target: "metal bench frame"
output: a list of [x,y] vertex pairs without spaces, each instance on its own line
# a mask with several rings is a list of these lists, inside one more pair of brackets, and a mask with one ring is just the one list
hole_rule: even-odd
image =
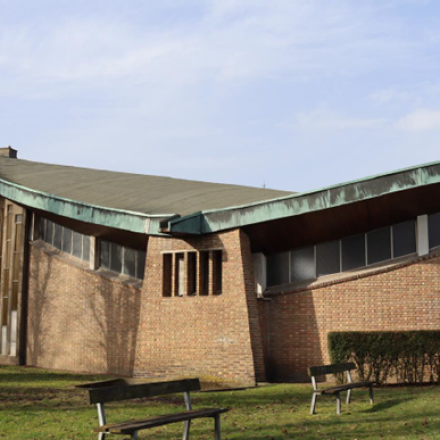
[[[189,391],[197,391],[201,390],[199,379],[188,379],[176,381],[144,383],[128,379],[118,379],[114,380],[80,385],[76,387],[88,390],[91,404],[97,404],[99,427],[93,430],[99,433],[98,440],[104,440],[108,434],[119,434],[130,435],[132,440],[138,440],[138,431],[173,423],[184,422],[183,440],[189,440],[191,422],[193,419],[209,417],[214,418],[214,426],[215,440],[221,440],[221,414],[230,409],[224,408],[206,408],[193,410]],[[104,404],[108,402],[160,396],[179,392],[183,392],[186,411],[166,415],[151,417],[145,419],[113,424],[107,424]]]
[[[350,403],[352,389],[365,387],[369,387],[369,392],[370,404],[374,404],[373,387],[374,382],[367,381],[363,382],[353,382],[350,371],[356,369],[355,363],[346,363],[344,364],[334,364],[321,366],[309,367],[308,372],[312,382],[313,387],[313,391],[310,410],[311,415],[315,414],[316,401],[318,395],[334,395],[336,398],[336,412],[339,416],[341,413],[341,392],[347,391],[346,401],[347,405]],[[322,389],[318,389],[316,380],[316,376],[321,376],[331,374],[344,373],[345,371],[347,375],[347,383],[341,385]]]

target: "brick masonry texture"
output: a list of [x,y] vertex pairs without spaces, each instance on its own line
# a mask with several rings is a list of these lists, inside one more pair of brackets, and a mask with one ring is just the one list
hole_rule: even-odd
[[[233,231],[189,240],[149,237],[144,283],[141,290],[88,269],[73,259],[50,251],[38,242],[31,244],[28,298],[27,364],[56,369],[71,371],[143,376],[162,378],[195,376],[208,380],[245,384],[254,384],[256,380],[265,380],[265,366],[257,300],[255,294],[249,240],[242,231]],[[223,249],[223,287],[221,295],[170,297],[162,297],[162,274],[163,252],[202,250]]]
[[[228,233],[215,234],[197,239],[182,240],[156,237],[150,237],[148,248],[141,313],[135,368],[135,373],[140,375],[173,376],[198,376],[206,380],[220,380],[233,383],[254,384],[257,376],[264,377],[264,367],[262,345],[259,330],[257,301],[254,291],[253,277],[248,239],[243,232],[236,230]],[[223,249],[223,291],[221,295],[173,297],[167,298],[162,297],[162,268],[164,251],[189,251],[196,250]],[[253,332],[252,341],[250,335],[251,328]]]
[[308,381],[307,367],[329,363],[327,336],[330,331],[387,331],[410,330],[440,330],[440,258],[435,256],[430,258],[420,259],[410,264],[393,269],[314,289],[287,293],[273,297],[270,301],[260,302],[260,317],[268,331],[264,340],[266,359],[266,370],[269,381]]
[[79,372],[104,373],[132,375],[133,369],[141,295],[140,290],[109,279],[74,262],[72,258],[59,256],[55,253],[45,250],[44,246],[31,245],[28,297],[27,352],[26,364],[49,368]]

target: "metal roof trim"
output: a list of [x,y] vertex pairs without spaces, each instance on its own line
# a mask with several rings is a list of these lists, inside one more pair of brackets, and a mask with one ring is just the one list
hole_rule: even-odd
[[41,191],[35,190],[0,178],[0,195],[10,200],[32,208],[40,209],[54,214],[63,216],[84,222],[116,228],[138,233],[154,235],[164,235],[159,232],[160,226],[160,222],[175,214],[147,214],[138,212],[99,206],[73,200],[65,198]]
[[[210,233],[233,228],[307,213],[370,199],[394,192],[402,191],[440,182],[440,169],[430,174],[428,170],[434,167],[440,168],[440,161],[438,161],[366,177],[360,179],[309,191],[239,206],[230,207],[221,209],[202,211],[199,215],[200,230],[195,229],[196,222],[193,215],[181,217],[170,221],[171,232],[198,234]],[[383,180],[386,190],[374,192],[368,185],[372,187],[374,181]],[[397,178],[387,181],[388,177],[399,176],[403,177],[400,183]]]

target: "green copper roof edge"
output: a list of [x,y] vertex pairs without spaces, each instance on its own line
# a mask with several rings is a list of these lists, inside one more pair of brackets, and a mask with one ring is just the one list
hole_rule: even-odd
[[[312,212],[365,200],[396,192],[436,183],[440,183],[440,175],[430,176],[426,173],[426,169],[440,165],[440,161],[438,161],[371,176],[322,188],[272,199],[265,200],[249,204],[212,210],[208,210],[186,216],[170,221],[171,232],[198,234],[209,233],[287,217]],[[331,201],[331,191],[338,190],[343,191],[344,187],[353,186],[355,187],[363,183],[405,173],[410,174],[415,184],[401,184],[394,182],[388,190],[379,193],[367,195],[364,189],[355,189],[356,198],[352,200],[344,200],[344,194],[339,194],[335,201]],[[311,207],[306,198],[316,196]],[[198,230],[193,225],[197,225],[196,216],[200,217]],[[286,206],[288,202],[292,205],[296,202],[301,206]],[[224,217],[221,221],[213,220],[213,217]]]
[[[247,204],[224,208],[200,211],[202,214],[206,214],[223,211],[232,210],[261,205],[271,202],[287,200],[303,196],[337,188],[376,179],[401,173],[437,165],[440,165],[440,161],[437,161],[428,163],[404,168],[380,174],[373,175],[354,180],[328,186],[303,192],[298,192],[283,196],[271,199],[267,199]],[[192,216],[193,214],[181,218],[186,218]]]
[[29,207],[38,209],[84,222],[116,228],[138,233],[154,235],[164,235],[159,233],[160,225],[160,221],[174,214],[148,214],[114,208],[103,207],[73,200],[29,188],[0,178],[0,195],[10,200],[24,205]]

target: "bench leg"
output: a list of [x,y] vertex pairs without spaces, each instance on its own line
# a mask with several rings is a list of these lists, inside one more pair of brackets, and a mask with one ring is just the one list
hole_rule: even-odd
[[221,423],[220,414],[219,414],[214,417],[215,421],[215,440],[221,440]]
[[349,389],[347,392],[346,403],[347,405],[350,404],[351,392],[352,390]]
[[370,403],[371,404],[373,405],[374,402],[373,387],[371,384],[369,391]]
[[189,436],[191,423],[191,420],[189,420],[184,422],[184,427],[183,440],[189,440]]
[[315,414],[315,410],[316,404],[317,394],[313,393],[311,402],[310,413],[311,415]]
[[134,440],[138,440],[139,436],[138,438],[138,431],[136,431],[131,434],[131,439]]
[[339,416],[341,413],[341,397],[340,393],[337,393],[336,396],[336,411]]

